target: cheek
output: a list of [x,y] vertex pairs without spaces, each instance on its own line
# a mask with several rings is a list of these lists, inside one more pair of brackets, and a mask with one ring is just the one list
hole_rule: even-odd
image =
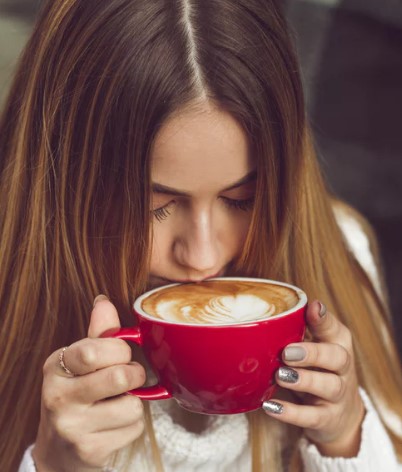
[[151,271],[156,268],[160,267],[162,262],[167,259],[171,245],[171,235],[166,222],[160,223],[156,222],[154,224],[150,242],[151,246]]
[[239,213],[225,218],[224,222],[221,226],[218,238],[224,246],[224,251],[226,251],[230,257],[233,257],[241,252],[244,246],[248,233],[251,222],[251,212]]
[[247,235],[250,227],[252,216],[252,212],[246,212],[240,213],[240,211],[236,218],[233,218],[232,224],[232,228],[234,228],[236,238],[240,243],[243,242]]

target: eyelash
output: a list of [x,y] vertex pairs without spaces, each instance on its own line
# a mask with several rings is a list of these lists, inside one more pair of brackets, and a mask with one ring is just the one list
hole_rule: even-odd
[[152,212],[155,218],[160,222],[164,220],[170,215],[170,211],[167,209],[170,204],[170,202],[167,206],[152,210]]
[[[225,197],[221,197],[228,208],[236,210],[245,211],[249,211],[253,207],[254,201],[254,197],[248,198],[249,199],[240,200],[230,199]],[[156,219],[160,222],[164,220],[171,214],[168,208],[172,202],[169,202],[166,206],[152,210],[152,212]]]
[[253,207],[254,203],[254,197],[248,198],[249,199],[238,200],[222,197],[227,207],[232,208],[232,209],[244,211],[248,211]]

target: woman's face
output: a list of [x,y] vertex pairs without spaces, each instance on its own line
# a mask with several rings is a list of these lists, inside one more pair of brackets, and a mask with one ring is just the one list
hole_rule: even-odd
[[255,167],[249,153],[245,134],[235,120],[228,114],[208,104],[196,109],[188,109],[168,120],[157,135],[151,158],[153,229],[152,253],[149,282],[151,288],[178,281],[198,281],[217,275],[224,275],[228,266],[241,252],[250,222],[255,191]]

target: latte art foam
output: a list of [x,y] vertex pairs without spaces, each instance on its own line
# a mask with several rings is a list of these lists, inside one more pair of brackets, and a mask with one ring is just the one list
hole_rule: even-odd
[[265,319],[279,314],[291,308],[297,304],[299,299],[297,293],[289,287],[266,283],[236,280],[218,280],[179,285],[155,292],[142,302],[142,309],[151,316],[172,322],[198,324],[230,324]]

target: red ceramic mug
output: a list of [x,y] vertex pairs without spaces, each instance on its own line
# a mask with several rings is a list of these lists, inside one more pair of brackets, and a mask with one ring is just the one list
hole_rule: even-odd
[[280,314],[262,320],[231,324],[191,324],[166,321],[147,314],[142,307],[143,300],[153,293],[178,284],[161,287],[145,293],[136,300],[133,307],[138,322],[137,326],[104,334],[132,342],[140,345],[159,382],[153,386],[139,388],[128,392],[146,400],[160,400],[174,397],[181,407],[197,413],[210,414],[235,414],[259,409],[264,401],[271,398],[275,390],[275,372],[282,365],[281,358],[282,351],[288,344],[302,341],[305,330],[305,313],[307,302],[307,295],[300,289],[291,285],[271,280],[233,277],[227,277],[222,280],[238,280],[281,285],[292,289],[297,293],[298,301],[294,307]]

